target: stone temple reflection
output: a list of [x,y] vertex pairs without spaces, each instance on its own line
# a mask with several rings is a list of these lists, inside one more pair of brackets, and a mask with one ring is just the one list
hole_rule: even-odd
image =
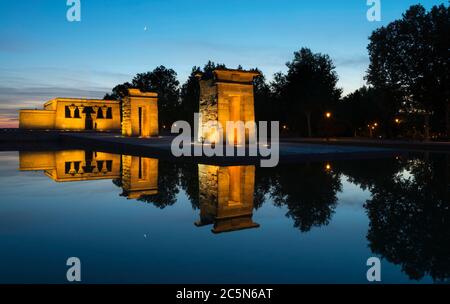
[[108,179],[121,179],[123,191],[122,195],[130,199],[136,199],[143,195],[154,195],[158,193],[158,160],[156,159],[132,156],[123,156],[115,154],[78,150],[71,150],[67,151],[31,152],[20,152],[19,156],[20,162],[20,171],[43,171],[48,177],[57,182],[71,182],[95,180]]
[[71,150],[67,151],[37,152],[20,152],[20,171],[43,171],[50,178],[57,182],[70,182],[105,179],[112,179],[119,178],[121,173],[120,166],[121,168],[120,155],[98,152],[94,152],[79,150]]
[[[91,181],[109,179],[123,190],[120,195],[129,199],[144,201],[163,200],[160,204],[164,205],[169,199],[165,194],[169,193],[168,189],[179,184],[181,177],[178,166],[167,166],[161,165],[158,159],[127,155],[121,155],[102,152],[78,150],[66,150],[64,151],[36,151],[19,153],[20,171],[43,171],[46,176],[57,182],[72,182]],[[199,164],[198,169],[198,178],[191,181],[198,184],[198,191],[192,195],[197,196],[200,210],[200,219],[194,224],[199,227],[213,225],[212,233],[221,233],[254,228],[258,228],[259,224],[253,222],[255,179],[255,166],[216,166]],[[192,170],[197,172],[197,165],[192,164]]]
[[122,155],[122,180],[123,196],[124,196],[130,199],[137,199],[145,195],[154,195],[158,193],[158,166],[159,160],[126,155]]
[[199,189],[200,219],[195,223],[198,227],[213,224],[213,233],[221,233],[254,228],[258,228],[260,225],[252,221],[254,205],[253,199],[255,182],[255,166],[238,166],[222,167],[207,165],[199,165]]

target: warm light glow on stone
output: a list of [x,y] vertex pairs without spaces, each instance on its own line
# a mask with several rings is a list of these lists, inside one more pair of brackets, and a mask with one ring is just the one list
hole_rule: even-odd
[[44,104],[44,110],[19,110],[19,128],[24,129],[55,130],[69,130],[73,131],[80,130],[95,130],[99,131],[114,130],[120,130],[120,106],[119,101],[109,100],[83,99],[73,98],[55,98]]
[[147,137],[159,135],[158,124],[158,99],[156,93],[148,92],[144,93],[137,89],[129,89],[129,96],[123,99],[122,113],[123,121],[121,121],[120,102],[112,100],[78,99],[74,98],[58,98],[51,100],[44,104],[44,110],[21,110],[19,113],[19,127],[23,129],[55,130],[69,130],[73,131],[90,130],[100,131],[115,130],[122,130],[123,136],[134,136]]
[[158,193],[158,169],[159,161],[155,159],[131,156],[123,156],[100,152],[88,152],[81,150],[65,150],[67,151],[47,152],[20,152],[19,157],[20,171],[43,171],[48,177],[57,182],[72,182],[105,179],[122,179],[123,195],[130,199],[135,199],[139,198],[143,195],[154,195]]
[[120,155],[98,152],[88,152],[81,150],[65,150],[67,151],[45,152],[20,152],[19,157],[20,171],[44,171],[47,176],[57,182],[68,182],[92,180],[105,179],[112,179],[120,177]]
[[129,95],[123,99],[122,112],[123,110],[122,134],[125,136],[135,136],[146,137],[157,136],[159,135],[158,118],[158,97],[157,93],[149,92],[144,93],[137,89],[129,89]]
[[159,161],[155,159],[124,155],[122,158],[122,183],[124,194],[130,199],[136,199],[144,195],[154,195],[158,193],[158,167]]
[[[241,121],[245,123],[255,121],[254,106],[253,79],[260,73],[236,70],[214,70],[214,79],[200,80],[200,107],[201,120],[199,123],[199,129],[198,139],[212,140],[216,141],[221,138],[214,134],[216,130],[212,130],[211,126],[206,126],[207,122],[215,121],[219,122],[223,129],[223,139],[235,144],[245,142],[245,138],[254,135],[255,129],[245,130],[243,134],[238,130],[226,130],[227,122],[232,121],[232,122]],[[202,77],[199,73],[198,77]]]
[[195,225],[200,226],[214,224],[213,232],[218,233],[259,227],[259,225],[253,222],[252,218],[254,205],[253,198],[255,179],[255,166],[239,166],[223,167],[204,165],[199,165],[199,191],[200,213],[200,219]]

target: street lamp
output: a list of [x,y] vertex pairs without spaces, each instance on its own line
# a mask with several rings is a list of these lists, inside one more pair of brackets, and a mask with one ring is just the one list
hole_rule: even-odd
[[376,122],[372,124],[369,124],[368,126],[369,130],[370,134],[369,134],[371,138],[373,137],[373,133],[378,127],[378,123]]
[[325,122],[326,128],[326,140],[328,143],[330,135],[330,133],[329,135],[330,131],[330,122],[329,122],[332,117],[332,113],[330,112],[326,112],[325,115],[325,117],[327,121]]

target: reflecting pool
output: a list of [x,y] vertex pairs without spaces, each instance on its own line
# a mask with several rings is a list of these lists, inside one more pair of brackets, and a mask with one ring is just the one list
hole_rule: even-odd
[[370,257],[380,257],[382,264],[382,282],[387,283],[447,283],[450,278],[450,155],[425,153],[403,154],[394,157],[356,160],[320,161],[281,165],[276,168],[260,168],[256,166],[221,166],[160,160],[137,156],[112,154],[98,151],[66,150],[60,151],[0,152],[0,239],[0,283],[66,283],[66,262],[69,257],[78,257],[82,264],[82,282],[88,283],[366,283],[367,261]]

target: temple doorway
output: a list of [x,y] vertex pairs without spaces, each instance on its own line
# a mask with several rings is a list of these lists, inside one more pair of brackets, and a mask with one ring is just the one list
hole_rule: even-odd
[[[235,96],[231,98],[229,106],[229,113],[230,121],[235,122],[241,121],[241,104],[239,96]],[[238,145],[243,135],[239,131],[236,127],[231,135],[230,133],[231,139],[229,142],[231,142],[235,145]]]
[[93,130],[94,128],[94,126],[92,117],[93,109],[91,107],[87,107],[84,109],[85,117],[85,130]]
[[143,125],[143,111],[142,107],[139,107],[138,109],[139,115],[138,113],[139,117],[139,136],[143,136],[143,131],[142,133],[143,128],[142,123]]

